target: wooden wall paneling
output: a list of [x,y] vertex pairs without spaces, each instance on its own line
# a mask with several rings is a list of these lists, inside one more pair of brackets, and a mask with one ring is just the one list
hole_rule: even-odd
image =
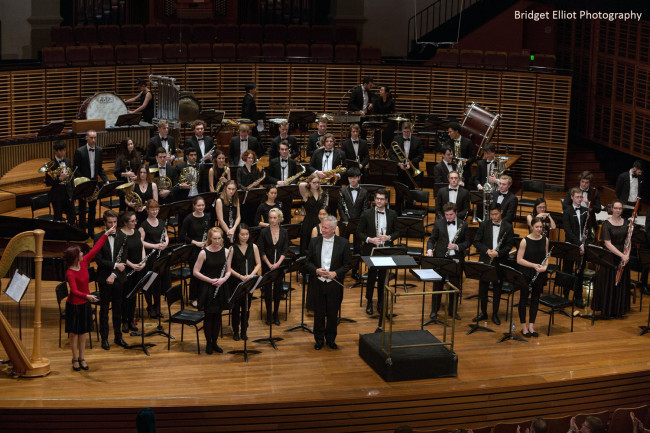
[[587,138],[598,142],[602,144],[607,145],[609,142],[611,126],[611,101],[608,99],[596,97],[593,106],[593,123],[590,128]]
[[650,115],[646,112],[641,112],[637,109],[634,124],[634,133],[635,141],[638,142],[641,147],[642,157],[650,160]]
[[56,120],[65,120],[66,127],[71,127],[72,120],[76,119],[81,100],[80,87],[80,70],[77,68],[63,68],[59,69],[46,69],[46,121],[49,122]]
[[[81,69],[80,85],[82,101],[98,93],[117,93],[117,89],[115,75],[115,67],[85,67]],[[124,96],[117,94],[124,99],[127,99],[138,93],[134,83],[131,91]]]
[[[522,104],[503,102],[500,106],[499,113],[501,116],[497,133],[498,131],[500,141],[509,140],[513,140],[521,142],[527,142],[531,143],[533,139],[534,123],[534,107],[532,103],[526,104]],[[499,145],[499,153],[504,149]]]
[[16,71],[11,74],[12,109],[11,117],[13,126],[12,131],[12,136],[36,133],[39,127],[44,123],[45,115],[45,74],[44,70],[39,70],[35,71]]
[[[139,93],[135,84],[136,80],[140,78],[148,80],[150,73],[150,65],[126,65],[115,67],[115,92],[121,97],[125,99],[129,99]],[[149,88],[154,92],[154,88],[149,84]]]
[[508,72],[502,74],[502,101],[521,103],[531,103],[535,100],[536,84],[536,74],[524,73],[514,73]]
[[642,153],[641,144],[637,142],[634,136],[633,121],[634,115],[632,111],[625,106],[620,104],[615,104],[612,111],[612,131],[610,140],[612,147],[616,147],[627,153],[638,155]]
[[288,71],[291,78],[290,85],[291,90],[290,97],[290,105],[299,109],[309,110],[317,113],[323,113],[325,110],[325,87],[326,79],[322,65],[308,65],[294,64],[290,66]]
[[637,21],[630,21],[617,26],[617,32],[616,36],[617,42],[617,50],[616,54],[618,57],[625,58],[632,61],[636,61],[638,54],[640,36],[639,31],[641,27]]
[[[226,114],[229,119],[239,119],[241,116],[241,103],[245,93],[244,87],[247,82],[255,82],[256,76],[256,64],[250,63],[237,63],[233,64],[221,64],[221,109],[226,111]],[[264,92],[264,83],[256,83],[258,87],[258,95]],[[258,105],[258,110],[263,111],[263,107]]]
[[7,138],[12,135],[12,131],[11,104],[12,99],[11,82],[11,73],[0,73],[0,139]]
[[399,113],[412,113],[410,117],[415,126],[416,130],[420,129],[422,125],[416,119],[415,114],[429,114],[431,111],[431,88],[429,84],[431,81],[431,70],[427,68],[406,68],[396,68],[395,78],[396,82],[394,91],[400,97],[395,101],[396,111]]
[[480,71],[468,70],[467,75],[466,98],[468,103],[472,101],[476,102],[483,101],[486,105],[490,104],[495,107],[501,97],[501,78],[502,74],[500,72]]
[[650,67],[646,66],[639,65],[636,69],[635,85],[635,93],[634,104],[636,108],[646,109],[650,109]]
[[634,103],[635,89],[635,72],[636,66],[635,64],[621,61],[616,61],[616,74],[613,83],[616,83],[614,87],[614,100],[620,102],[631,105]]
[[398,67],[391,67],[371,65],[361,65],[360,78],[368,76],[373,77],[374,81],[374,85],[373,92],[378,95],[380,86],[388,86],[395,97],[396,79]]
[[[533,160],[530,173],[530,179],[542,181],[547,184],[563,186],[565,180],[566,158],[566,146],[552,144],[536,141],[532,147]],[[524,179],[527,177],[521,177]]]
[[648,64],[650,61],[650,22],[644,20],[640,22],[639,36],[638,51],[638,59],[640,63]]
[[509,152],[519,154],[521,155],[517,163],[512,166],[511,170],[515,177],[522,179],[529,179],[532,168],[533,155],[532,153],[533,145],[531,141],[525,140],[515,140],[509,137],[504,133],[502,133],[501,138],[498,143],[497,151],[500,153],[505,151],[507,147]]
[[187,65],[186,72],[186,87],[188,91],[193,92],[193,96],[198,99],[201,105],[201,110],[215,109],[219,109],[220,104],[221,78],[221,69],[219,64],[197,64],[195,65]]
[[288,118],[288,114],[290,106],[291,80],[289,64],[258,64],[257,71],[256,81],[260,83],[264,83],[264,90],[258,94],[257,102],[258,108],[262,111],[266,112],[266,118]]
[[[431,68],[431,81],[430,83],[431,95],[434,105],[439,101],[457,100],[461,99],[465,100],[467,74],[467,70],[455,69],[451,69]],[[462,115],[462,110],[459,114]]]
[[[542,105],[535,105],[535,116],[534,142],[544,142],[552,144],[564,146],[566,150],[568,130],[568,115],[569,111],[568,107],[557,107]],[[558,156],[564,158],[564,154]]]

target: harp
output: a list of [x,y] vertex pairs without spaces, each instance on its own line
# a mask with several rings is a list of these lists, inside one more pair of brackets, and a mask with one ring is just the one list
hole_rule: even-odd
[[32,353],[30,357],[21,341],[16,335],[2,312],[0,312],[0,341],[12,364],[14,375],[29,377],[45,376],[51,372],[49,360],[41,356],[41,288],[43,253],[43,243],[45,232],[37,228],[37,230],[20,233],[12,238],[5,249],[0,259],[0,278],[4,277],[7,273],[16,256],[27,251],[34,253],[35,271],[35,296],[33,329],[34,329]]

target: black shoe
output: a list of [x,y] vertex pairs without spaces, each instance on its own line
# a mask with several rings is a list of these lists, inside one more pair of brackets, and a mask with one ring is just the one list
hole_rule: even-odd
[[108,341],[109,340],[103,339],[101,341],[101,347],[105,350],[110,350],[110,345]]
[[137,332],[138,330],[137,326],[135,326],[132,322],[127,324],[128,330],[132,331],[133,332]]
[[205,352],[207,354],[212,354],[213,352],[212,344],[211,343],[207,343],[206,345]]
[[86,362],[85,359],[79,358],[78,360],[80,368],[85,371],[89,370],[89,367]]
[[376,333],[380,333],[382,332],[382,328],[381,327],[377,327],[374,332]]
[[495,325],[499,326],[501,323],[501,322],[497,314],[493,314],[492,316],[492,320]]
[[238,341],[240,340],[240,336],[239,332],[235,331],[234,333],[233,331],[233,339],[234,341]]
[[124,348],[128,347],[127,346],[126,342],[123,339],[121,335],[115,337],[114,342],[115,344]]
[[582,300],[576,300],[575,303],[578,308],[580,308],[584,309],[586,306],[585,302]]
[[354,272],[352,275],[352,278],[355,280],[360,280],[361,278],[358,272]]
[[337,344],[334,342],[328,342],[326,343],[331,349],[335,350],[339,349],[338,348]]
[[529,338],[533,335],[531,333],[527,332],[522,332],[522,334],[525,338]]
[[366,309],[366,314],[371,315],[373,314],[373,309],[372,305],[369,305]]
[[271,320],[270,319],[266,319],[265,322],[265,323],[268,327],[271,323]]
[[473,322],[477,322],[487,320],[487,316],[488,317],[486,313],[480,313],[480,314],[473,318],[472,320]]
[[321,350],[323,346],[323,342],[316,342],[314,346],[314,349],[317,350]]
[[529,334],[531,335],[531,336],[535,338],[539,337],[539,335],[536,331]]
[[437,312],[431,312],[429,316],[431,320],[437,320],[438,317]]
[[127,333],[129,332],[129,328],[127,323],[123,323],[121,329],[122,333]]
[[[456,312],[455,316],[455,320],[459,320],[460,322],[461,318],[461,317],[458,312],[457,314]],[[450,315],[451,317],[451,314]]]
[[215,341],[212,346],[215,352],[219,353],[223,353],[223,350]]
[[273,325],[280,326],[281,324],[281,323],[279,319],[275,319],[273,323],[275,324]]

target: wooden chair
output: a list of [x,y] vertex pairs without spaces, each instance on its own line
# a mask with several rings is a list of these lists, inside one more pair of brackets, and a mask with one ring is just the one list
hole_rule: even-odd
[[528,426],[529,428],[529,421],[521,421],[523,422],[511,423],[500,423],[495,425],[491,433],[516,433],[519,426],[523,433]]
[[630,415],[633,412],[637,418],[644,419],[649,406],[645,405],[633,408],[619,408],[614,411],[611,418],[608,429],[608,433],[631,433],[633,430],[632,421]]
[[593,416],[599,418],[602,422],[603,425],[606,429],[611,413],[609,409],[599,412],[583,414],[579,414],[575,416],[576,420],[576,424],[580,427],[588,416]]

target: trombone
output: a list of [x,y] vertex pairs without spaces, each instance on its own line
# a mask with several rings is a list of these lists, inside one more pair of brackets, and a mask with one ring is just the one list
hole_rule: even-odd
[[397,142],[393,141],[391,144],[391,148],[398,158],[402,164],[408,164],[410,168],[405,171],[411,181],[416,189],[420,189],[418,185],[415,180],[415,177],[418,177],[422,172],[413,165]]

